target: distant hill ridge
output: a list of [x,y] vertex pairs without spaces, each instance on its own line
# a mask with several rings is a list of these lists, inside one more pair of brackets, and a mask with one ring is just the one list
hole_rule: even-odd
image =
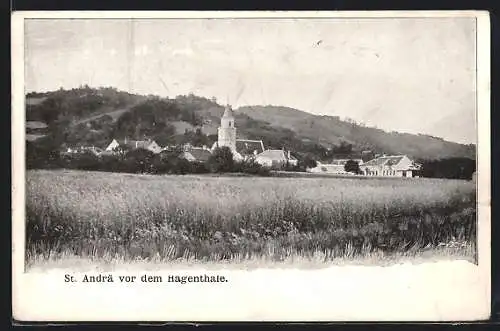
[[[103,147],[115,138],[141,139],[145,137],[153,138],[161,144],[191,143],[211,145],[216,139],[217,130],[224,108],[214,100],[196,96],[192,94],[171,99],[150,95],[139,95],[121,91],[114,88],[92,88],[86,86],[75,89],[38,93],[33,92],[26,95],[26,121],[40,121],[49,125],[52,139],[59,145],[91,144]],[[405,154],[416,159],[436,159],[454,157],[475,158],[475,146],[446,141],[441,138],[427,135],[390,132],[342,120],[336,116],[316,115],[292,108],[280,106],[255,106],[238,107],[235,111],[238,138],[262,139],[266,148],[287,148],[303,155],[307,154],[322,160],[345,154],[358,154],[364,150],[371,150],[376,153],[397,154]]]

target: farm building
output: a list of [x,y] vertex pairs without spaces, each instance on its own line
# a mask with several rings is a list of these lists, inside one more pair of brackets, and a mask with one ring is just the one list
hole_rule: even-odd
[[382,156],[369,161],[363,164],[360,168],[364,175],[369,176],[403,177],[418,177],[418,171],[420,170],[420,166],[411,160],[408,156],[404,155],[398,155],[396,156]]
[[160,153],[163,149],[153,140],[144,140],[140,141],[136,140],[130,140],[126,139],[122,140],[113,139],[113,141],[106,147],[105,151],[114,151],[120,147],[133,149],[137,149],[142,148],[150,151],[156,154]]
[[255,156],[255,161],[263,166],[270,167],[279,167],[287,165],[296,166],[299,161],[292,155],[291,155],[290,151],[280,150],[265,150],[265,151]]
[[229,146],[222,144],[220,145],[218,141],[213,144],[211,151],[218,147],[226,146],[230,148],[233,154],[234,160],[246,160],[252,158],[265,151],[265,149],[262,140],[256,140],[236,139],[235,146],[234,150]]
[[236,142],[236,151],[245,158],[251,157],[261,153],[265,151],[265,149],[262,140],[253,140],[237,139]]
[[[336,159],[327,164],[318,162],[316,167],[307,169],[308,172],[319,173],[343,174],[351,174],[350,172],[346,172],[345,169],[345,165],[350,159]],[[362,159],[352,159],[354,160],[351,160],[357,162],[360,167],[363,163]]]
[[185,159],[191,162],[203,162],[201,163],[208,161],[211,155],[211,151],[206,148],[192,147],[188,149],[187,149],[181,153],[180,157]]

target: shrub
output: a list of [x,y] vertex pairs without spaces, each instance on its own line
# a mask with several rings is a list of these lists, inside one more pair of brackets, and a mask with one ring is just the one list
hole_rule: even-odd
[[265,176],[269,175],[270,171],[268,168],[262,166],[253,159],[249,159],[247,160],[246,160],[234,163],[233,170],[231,171],[236,172],[245,173],[254,175],[258,175]]
[[111,172],[120,172],[125,171],[125,168],[123,163],[123,159],[124,158],[119,155],[102,155],[100,159],[100,168],[99,170]]
[[49,145],[43,143],[31,142],[27,141],[26,146],[26,165],[27,169],[51,169],[63,167],[64,163],[62,159],[58,150]]
[[210,171],[215,173],[230,172],[234,169],[233,155],[231,151],[228,147],[224,146],[224,147],[217,148],[215,149],[207,162],[207,166],[210,170]]
[[139,149],[132,150],[126,153],[124,158],[125,168],[127,172],[136,173],[153,173],[154,171],[152,165],[152,161],[154,157],[154,153],[146,149],[138,148]]
[[356,174],[357,174],[361,173],[359,165],[359,163],[353,160],[349,160],[345,163],[344,168],[344,169],[346,172],[350,172]]

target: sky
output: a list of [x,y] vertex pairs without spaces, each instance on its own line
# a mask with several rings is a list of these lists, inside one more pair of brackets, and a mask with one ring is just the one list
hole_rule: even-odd
[[25,22],[25,86],[27,92],[75,88],[86,84],[92,87],[106,86],[141,94],[152,94],[168,97],[191,93],[207,97],[216,97],[220,104],[230,103],[235,108],[246,105],[272,105],[292,107],[315,114],[338,116],[390,131],[429,134],[462,143],[476,143],[475,112],[475,19],[460,18],[362,19],[214,19],[30,19]]

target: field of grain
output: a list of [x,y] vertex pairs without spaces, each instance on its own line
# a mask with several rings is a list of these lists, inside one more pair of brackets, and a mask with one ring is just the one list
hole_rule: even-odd
[[281,261],[294,256],[304,258],[321,256],[324,261],[341,258],[352,258],[376,253],[385,254],[417,251],[431,247],[443,247],[474,246],[476,234],[476,197],[474,183],[465,181],[430,179],[417,179],[293,178],[201,176],[158,176],[57,170],[59,171],[36,170],[26,172],[26,260],[56,259],[60,256],[69,255],[93,259],[145,260],[172,261],[182,259],[205,261],[240,261],[263,258],[274,261]]

